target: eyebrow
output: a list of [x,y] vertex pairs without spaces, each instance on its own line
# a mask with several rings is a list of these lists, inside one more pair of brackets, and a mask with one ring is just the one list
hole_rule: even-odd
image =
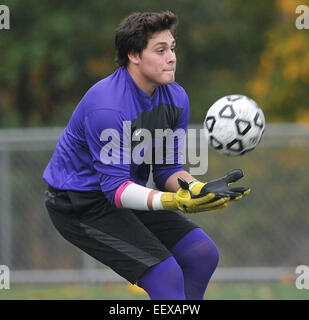
[[[154,47],[162,45],[170,45],[166,42],[159,42],[155,44],[154,44],[153,48]],[[171,45],[175,45],[176,44],[176,40],[174,40],[171,44]]]

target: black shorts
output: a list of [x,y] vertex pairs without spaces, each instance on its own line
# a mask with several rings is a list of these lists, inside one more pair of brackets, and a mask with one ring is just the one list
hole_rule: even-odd
[[50,217],[55,227],[64,238],[91,256],[110,268],[133,284],[139,280],[146,270],[173,255],[169,250],[183,237],[198,226],[181,213],[174,211],[141,211],[122,208],[118,208],[110,203],[101,191],[80,192],[76,191],[66,191],[55,189],[49,186],[46,195],[45,203]]

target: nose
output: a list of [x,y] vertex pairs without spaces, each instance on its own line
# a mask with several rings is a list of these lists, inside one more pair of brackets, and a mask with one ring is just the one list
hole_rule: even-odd
[[171,49],[171,50],[168,51],[168,63],[175,63],[176,61],[176,56],[175,51]]

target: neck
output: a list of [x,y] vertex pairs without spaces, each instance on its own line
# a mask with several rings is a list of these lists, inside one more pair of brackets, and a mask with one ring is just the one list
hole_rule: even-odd
[[129,64],[127,68],[127,70],[135,83],[142,91],[150,96],[152,96],[157,86],[152,83],[149,83],[145,77],[141,75],[141,73],[135,68]]

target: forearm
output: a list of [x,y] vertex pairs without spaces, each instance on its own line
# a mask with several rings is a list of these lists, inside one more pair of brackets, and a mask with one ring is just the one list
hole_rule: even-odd
[[[173,198],[174,196],[174,192],[164,192],[148,188],[137,184],[131,181],[126,181],[119,186],[116,192],[115,199],[115,203],[118,208],[126,208],[130,209],[146,211],[167,209],[174,210],[178,209],[175,202]],[[164,206],[161,200],[161,196],[164,194],[165,196],[165,204]]]
[[[177,191],[179,188],[178,177],[180,177],[187,181],[189,183],[197,179],[195,179],[195,178],[186,171],[184,170],[173,173],[169,178],[168,178],[165,184],[165,191],[170,192],[177,192]],[[152,206],[153,200],[154,195],[160,192],[161,191],[153,190],[149,193],[147,203],[150,210],[152,210]]]
[[172,192],[176,192],[179,188],[178,180],[178,177],[180,177],[187,181],[189,183],[197,179],[193,177],[193,176],[186,171],[184,170],[176,172],[170,176],[167,180],[165,184],[165,187],[166,191]]
[[154,195],[158,193],[162,194],[162,192],[145,187],[137,184],[131,181],[127,181],[120,185],[116,192],[115,199],[115,203],[118,208],[126,208],[138,210],[144,210],[144,211],[156,209],[157,210],[162,209],[159,195],[157,195],[157,199],[154,199]]
[[[122,208],[122,207],[131,209],[148,211],[153,210],[179,210],[187,213],[202,212],[206,210],[214,210],[222,208],[226,206],[226,202],[230,200],[238,200],[250,192],[250,188],[240,187],[230,188],[229,184],[237,181],[244,175],[241,169],[235,169],[230,172],[224,177],[205,183],[196,181],[189,186],[190,183],[196,179],[187,172],[183,170],[176,172],[169,177],[165,183],[166,191],[158,191],[137,184],[131,181],[126,181],[119,186],[116,192],[115,201],[117,207]],[[179,182],[182,187],[178,187],[178,177],[183,179]],[[191,194],[198,195],[197,198]],[[194,190],[194,188],[199,190]]]
[[[137,185],[131,181],[127,181],[118,188],[116,195],[116,206],[139,210],[158,210],[163,209],[162,204],[160,200],[160,195],[164,192]],[[168,178],[165,184],[165,191],[168,192],[176,193],[179,188],[178,177],[181,177],[189,183],[196,180],[193,176],[186,171],[182,170],[174,173]]]

